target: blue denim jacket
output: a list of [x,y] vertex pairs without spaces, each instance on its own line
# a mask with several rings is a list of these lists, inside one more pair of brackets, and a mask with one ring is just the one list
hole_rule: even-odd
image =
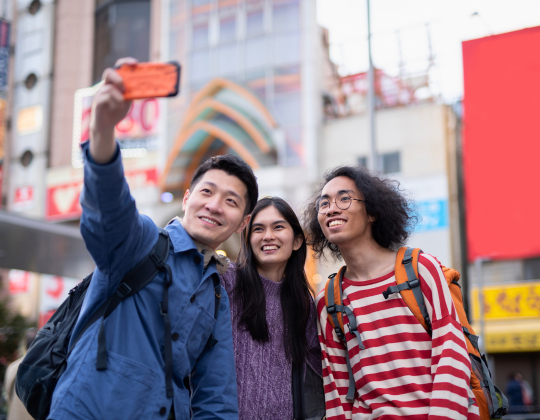
[[[169,290],[169,309],[172,331],[174,398],[167,398],[165,387],[164,340],[164,327],[159,305],[161,301],[165,277],[162,272],[140,292],[124,300],[105,322],[108,368],[102,371],[95,370],[99,321],[88,329],[69,356],[67,368],[54,393],[49,418],[54,420],[81,419],[167,419],[173,400],[176,419],[199,419],[238,419],[237,391],[229,300],[223,289],[218,317],[214,319],[215,298],[212,276],[218,276],[213,261],[204,270],[203,255],[199,253],[193,241],[179,222],[175,221],[167,227],[172,243],[167,262],[172,269],[173,282]],[[84,171],[84,188],[80,198],[83,209],[81,231],[87,247],[97,265],[74,332],[74,336],[93,312],[115,291],[123,276],[149,252],[157,240],[158,230],[152,220],[139,214],[124,177],[122,163],[118,151],[113,161],[105,166],[96,164],[89,160],[88,143],[82,148],[86,159]],[[204,348],[211,334],[219,341],[213,348]],[[190,375],[192,399],[182,380]]]

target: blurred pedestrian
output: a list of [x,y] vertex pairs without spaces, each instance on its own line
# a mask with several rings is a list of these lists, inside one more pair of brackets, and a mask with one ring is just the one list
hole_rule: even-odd
[[527,406],[532,404],[532,393],[530,393],[530,386],[523,384],[525,382],[521,373],[517,371],[512,373],[509,377],[506,389],[506,393],[509,403],[509,413],[514,414],[521,414],[529,412]]
[[[226,271],[228,263],[213,251],[235,232],[239,233],[247,224],[258,197],[258,186],[252,170],[244,161],[233,155],[212,157],[196,169],[183,200],[183,220],[174,219],[162,233],[150,218],[139,214],[125,178],[119,144],[114,139],[114,126],[124,118],[131,106],[123,97],[123,78],[111,67],[104,74],[104,83],[93,99],[89,141],[81,145],[84,158],[84,187],[80,198],[82,209],[81,230],[85,243],[97,266],[93,274],[78,321],[73,333],[74,338],[90,317],[111,295],[126,296],[102,324],[97,322],[87,329],[69,355],[66,371],[60,378],[54,392],[48,419],[60,420],[77,419],[166,419],[169,414],[176,419],[211,419],[234,420],[238,418],[237,392],[229,301],[221,286],[218,273]],[[165,262],[154,254],[149,256],[162,269],[145,287],[131,296],[121,279],[148,255],[160,235],[168,239],[171,246]],[[134,59],[120,59],[116,65],[135,63]]]
[[[27,411],[15,391],[15,382],[17,370],[24,357],[23,356],[10,364],[6,371],[4,383],[4,388],[9,409],[8,410],[7,420],[34,420]],[[34,327],[26,331],[26,349],[29,348],[36,336],[37,331]]]
[[[337,309],[332,298],[326,302],[324,290],[317,298],[319,337],[322,348],[327,420],[386,418],[390,419],[431,418],[452,420],[463,419],[479,419],[479,410],[470,387],[471,365],[455,307],[440,264],[432,255],[421,253],[418,258],[418,277],[432,333],[431,338],[398,293],[387,299],[382,295],[388,288],[396,285],[395,267],[398,247],[406,241],[415,223],[411,205],[394,181],[376,176],[360,166],[344,166],[328,171],[306,212],[307,234],[316,253],[320,256],[327,250],[336,259],[343,259],[346,265],[344,274],[334,278],[334,284],[340,285],[339,292],[332,288],[334,296],[339,293],[345,309]],[[337,310],[347,326],[344,331],[338,330]],[[332,327],[330,317],[336,326]]]
[[[307,253],[306,240],[299,221],[291,207],[282,198],[268,197],[260,200],[253,211],[251,220],[242,235],[241,248],[237,264],[231,264],[228,271],[221,276],[223,285],[230,296],[239,403],[239,420],[293,419],[292,371],[294,363],[315,373],[318,377],[322,377],[320,348],[317,335],[315,302],[304,269]],[[320,381],[322,398],[322,379]]]

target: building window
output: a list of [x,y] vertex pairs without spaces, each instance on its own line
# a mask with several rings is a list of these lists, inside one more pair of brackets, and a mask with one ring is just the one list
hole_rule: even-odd
[[248,37],[262,34],[264,31],[264,14],[262,9],[260,10],[255,10],[247,13],[246,26],[246,32]]
[[113,66],[118,59],[124,57],[134,57],[140,62],[145,62],[149,60],[150,52],[150,0],[115,0],[106,2],[98,0],[96,4],[95,19],[94,62],[93,78],[95,83],[100,80],[105,69]]
[[397,173],[401,172],[400,159],[400,152],[393,152],[391,153],[382,154],[381,159],[382,157],[382,167],[383,173],[388,174]]
[[278,32],[294,30],[298,30],[299,26],[300,17],[299,12],[299,4],[298,0],[289,0],[283,1],[275,2],[273,9],[273,25],[274,31]]
[[207,47],[209,43],[209,27],[208,22],[204,22],[193,26],[192,39],[192,45],[193,49]]
[[368,160],[366,156],[362,156],[357,159],[357,164],[362,167],[367,168],[367,164]]
[[266,39],[263,35],[263,37],[254,38],[246,40],[245,49],[245,60],[247,70],[251,70],[266,66],[268,60],[267,53],[266,43]]
[[233,16],[228,16],[230,17],[220,19],[220,43],[223,43],[233,41],[236,39],[236,18]]
[[540,280],[540,258],[531,258],[529,259],[525,259],[524,262],[524,274],[525,280]]

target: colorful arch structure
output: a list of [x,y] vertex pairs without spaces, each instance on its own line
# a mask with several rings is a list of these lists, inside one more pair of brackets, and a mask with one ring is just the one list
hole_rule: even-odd
[[193,173],[200,163],[209,157],[225,153],[234,153],[241,157],[254,169],[264,166],[275,165],[277,161],[276,145],[274,143],[274,132],[277,128],[276,122],[264,104],[249,90],[226,79],[217,78],[212,80],[195,95],[184,115],[184,120],[177,134],[159,181],[160,192],[180,193],[188,188]]

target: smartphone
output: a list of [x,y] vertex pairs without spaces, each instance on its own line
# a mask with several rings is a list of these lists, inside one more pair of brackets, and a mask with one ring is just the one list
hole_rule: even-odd
[[139,99],[157,97],[172,97],[177,95],[179,91],[181,65],[176,62],[168,62],[164,63],[156,62],[145,62],[147,63],[124,64],[115,68],[116,71],[123,79],[125,90],[124,95],[125,100]]

